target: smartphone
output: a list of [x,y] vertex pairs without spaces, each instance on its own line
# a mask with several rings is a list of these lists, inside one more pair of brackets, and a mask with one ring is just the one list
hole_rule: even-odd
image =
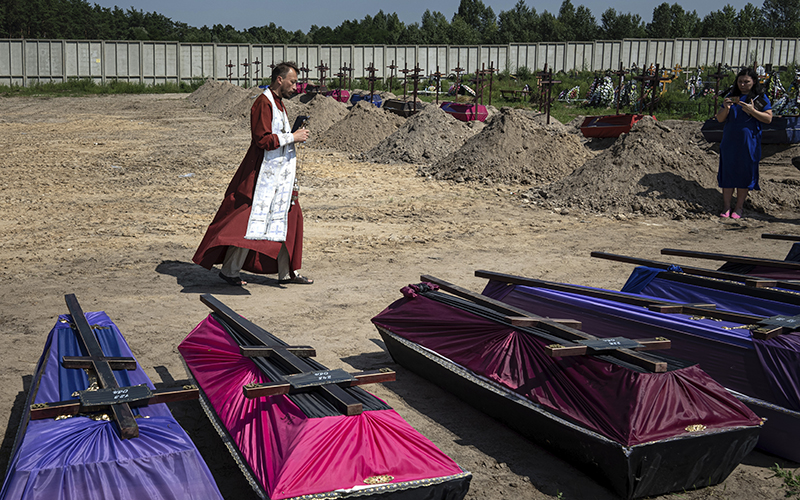
[[731,96],[731,101],[732,99],[733,103],[739,103],[740,99],[740,96]]
[[297,117],[293,125],[291,132],[293,133],[295,132],[306,125],[310,117],[303,115]]

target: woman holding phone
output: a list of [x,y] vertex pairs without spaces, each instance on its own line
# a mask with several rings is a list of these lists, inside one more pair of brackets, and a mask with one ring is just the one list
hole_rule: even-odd
[[[771,103],[765,94],[755,71],[750,68],[744,68],[738,73],[733,90],[724,98],[723,105],[717,113],[716,118],[720,123],[724,123],[723,136],[720,148],[720,160],[718,174],[718,182],[723,194],[723,210],[719,217],[738,219],[742,217],[745,200],[750,190],[759,190],[759,163],[761,156],[762,123],[769,124],[772,120]],[[734,188],[737,192],[735,209],[731,210]]]

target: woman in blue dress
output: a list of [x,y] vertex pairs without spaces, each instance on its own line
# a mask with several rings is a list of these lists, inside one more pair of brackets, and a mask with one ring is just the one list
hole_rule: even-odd
[[[723,194],[723,210],[719,217],[738,219],[742,216],[744,203],[750,190],[760,190],[758,169],[761,156],[761,147],[762,123],[769,124],[772,120],[771,103],[764,93],[756,72],[750,68],[744,68],[739,72],[733,89],[725,98],[716,118],[720,123],[724,123],[723,136],[720,148],[720,160],[718,174],[718,182]],[[735,208],[730,212],[734,188],[737,192]]]

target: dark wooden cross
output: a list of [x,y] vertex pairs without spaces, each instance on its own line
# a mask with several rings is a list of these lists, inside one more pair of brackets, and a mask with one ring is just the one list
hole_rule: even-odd
[[800,242],[800,235],[781,234],[769,233],[762,233],[762,239],[771,239],[787,241],[791,241]]
[[302,82],[306,84],[308,83],[308,74],[310,71],[310,69],[305,67],[305,63],[304,63],[298,68],[301,73],[303,73]]
[[229,60],[229,63],[226,65],[225,66],[229,68],[228,73],[229,83],[231,83],[232,75],[232,68],[236,66],[234,64],[233,66],[232,60]]
[[386,67],[390,69],[390,75],[388,81],[388,89],[391,93],[392,89],[392,86],[395,73],[395,70],[399,67],[395,64],[395,60],[392,60],[391,66],[390,64]]
[[246,58],[244,63],[241,63],[241,64],[244,68],[244,72],[243,76],[245,79],[246,80],[248,76],[248,72],[250,64]]
[[444,75],[440,72],[438,64],[435,72],[430,75],[435,79],[436,83],[435,87],[436,99],[436,103],[438,107],[438,94],[439,96],[441,77]]
[[457,68],[452,69],[456,76],[455,89],[456,102],[458,100],[458,96],[460,89],[461,73],[465,71],[465,69],[460,67],[455,67]]
[[[748,287],[757,288],[781,288],[787,290],[800,291],[800,282],[788,280],[778,280],[716,270],[713,270],[690,266],[680,265],[683,274],[736,282],[740,283]],[[589,254],[593,257],[667,270],[675,264],[664,262],[602,252],[594,251]],[[771,290],[773,294],[786,294],[778,290]],[[777,296],[773,295],[769,300],[777,300],[782,301]]]
[[407,64],[407,62],[404,67],[405,68],[399,71],[404,74],[403,81],[404,93],[404,97],[403,99],[405,102],[406,98],[407,92],[408,74],[414,70],[412,70],[408,69]]
[[254,73],[256,82],[260,81],[259,80],[259,68],[261,63],[257,57],[255,61],[252,63],[255,67]]
[[709,74],[708,76],[715,79],[715,89],[714,96],[715,94],[714,103],[714,112],[716,115],[717,109],[717,100],[719,96],[719,84],[722,79],[727,76],[727,72],[723,74],[722,67],[722,63],[718,63],[717,72],[713,74]]
[[348,90],[351,90],[351,86],[352,74],[354,70],[354,68],[345,64],[344,66],[339,69],[343,72],[346,72],[348,76],[348,81],[347,86]]
[[768,317],[717,310],[714,303],[679,303],[607,290],[587,288],[569,284],[557,283],[487,271],[475,271],[476,276],[502,282],[553,290],[643,307],[651,311],[666,314],[685,314],[723,321],[733,322],[748,326],[754,338],[766,340],[781,334],[797,330],[800,326],[800,318],[788,316],[780,316]]
[[373,103],[374,89],[374,82],[381,78],[375,76],[377,69],[374,65],[372,61],[369,66],[365,68],[369,75],[366,80],[369,81],[370,87],[370,102]]
[[543,78],[540,83],[542,87],[543,91],[542,95],[543,97],[543,102],[547,118],[546,117],[546,122],[549,126],[550,122],[550,115],[551,105],[554,99],[555,98],[551,98],[553,85],[560,83],[562,82],[558,80],[553,80],[552,71],[553,70],[549,70]]
[[109,357],[105,355],[74,294],[68,294],[65,298],[78,338],[88,355],[79,357],[63,356],[61,365],[69,369],[90,369],[97,377],[99,387],[98,391],[88,390],[79,392],[80,399],[31,405],[30,420],[45,419],[101,411],[110,411],[113,420],[117,423],[122,440],[139,437],[138,426],[132,412],[131,407],[199,398],[199,390],[192,386],[181,389],[161,389],[152,391],[145,385],[120,387],[112,370],[135,370],[137,365],[133,357]]
[[504,315],[504,320],[513,326],[535,327],[544,332],[543,334],[533,333],[549,341],[554,338],[554,343],[546,347],[545,352],[552,357],[601,354],[608,355],[657,373],[666,372],[668,363],[635,351],[670,348],[670,341],[662,338],[635,340],[622,338],[604,339],[580,331],[580,322],[570,319],[563,320],[540,317],[522,309],[512,306],[428,275],[423,275],[419,278],[425,282],[434,283],[442,290],[470,301]]
[[620,102],[621,100],[624,82],[624,76],[629,72],[625,70],[624,71],[622,62],[620,60],[619,69],[613,73],[611,73],[619,77],[617,90],[616,109],[616,114],[619,115]]
[[326,73],[330,68],[321,60],[319,65],[315,68],[319,71],[320,75],[319,77],[320,87],[320,91],[325,91],[325,85]]
[[670,78],[661,75],[660,65],[656,63],[653,75],[649,75],[647,70],[643,70],[641,75],[631,77],[642,82],[642,86],[640,94],[642,104],[642,108],[644,111],[644,97],[645,87],[647,86],[648,82],[652,89],[651,98],[649,105],[650,109],[649,114],[653,114],[655,110],[655,105],[658,101],[657,93],[659,85],[662,81],[666,81]]
[[243,387],[243,393],[248,398],[253,398],[313,391],[319,394],[345,415],[357,415],[363,412],[362,404],[342,388],[372,383],[393,381],[397,378],[395,372],[387,369],[352,373],[339,369],[326,369],[320,370],[309,364],[304,358],[315,356],[316,352],[311,346],[286,346],[276,342],[268,332],[242,317],[210,294],[205,294],[200,297],[201,301],[216,313],[231,328],[251,343],[254,347],[240,346],[240,353],[246,357],[267,357],[290,373],[281,380],[267,383],[252,383]]

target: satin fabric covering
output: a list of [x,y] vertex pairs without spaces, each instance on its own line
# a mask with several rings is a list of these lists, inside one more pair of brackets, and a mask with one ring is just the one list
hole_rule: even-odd
[[[0,498],[4,499],[81,500],[99,500],[113,498],[119,500],[140,500],[144,498],[157,500],[218,499],[222,497],[204,461],[188,436],[173,417],[165,403],[143,407],[134,412],[148,418],[137,418],[139,438],[121,440],[115,422],[97,421],[81,416],[58,420],[53,419],[30,421],[23,440],[12,458]],[[62,355],[86,355],[69,325],[69,316],[63,314],[49,335],[36,372],[41,378],[33,404],[73,399],[71,392],[88,388],[88,380],[83,370],[61,368],[60,361]],[[107,327],[95,330],[105,356],[133,356],[122,335],[104,312],[86,313],[89,324]],[[153,390],[153,385],[139,365],[134,371],[114,371],[120,386],[145,384]],[[36,388],[35,378],[32,390]]]
[[308,418],[286,395],[249,399],[243,395],[242,386],[254,382],[261,383],[270,381],[251,359],[241,356],[238,345],[215,319],[209,316],[195,328],[179,346],[179,351],[220,420],[266,494],[273,500],[363,486],[365,478],[387,474],[393,476],[393,483],[458,475],[463,472],[458,465],[406,422],[393,410],[364,411],[361,415]]
[[602,337],[625,336],[629,338],[648,338],[663,336],[672,339],[672,346],[665,354],[700,364],[701,368],[724,386],[738,392],[800,412],[800,334],[793,333],[766,340],[753,339],[749,330],[737,328],[739,323],[706,319],[691,319],[691,315],[658,313],[641,307],[604,299],[593,298],[574,293],[490,281],[482,294],[546,317],[571,317],[583,321],[592,334]]
[[[743,296],[730,292],[658,278],[661,272],[653,273],[651,268],[636,268],[628,282],[639,281],[640,295],[686,303],[715,303],[718,309],[767,317],[780,315],[793,316],[800,315],[800,306],[760,298]],[[718,337],[721,341],[734,335],[745,341],[750,349],[754,349],[758,357],[760,367],[773,392],[773,398],[764,397],[765,400],[776,403],[796,411],[800,411],[800,332],[783,334],[769,340],[752,339],[749,330],[744,329],[737,334],[729,333],[723,337]],[[731,364],[746,370],[750,364]],[[710,362],[713,358],[714,353],[708,353],[706,357]],[[643,276],[648,276],[649,280],[642,286]],[[623,292],[628,289],[627,282]]]
[[554,358],[545,353],[546,342],[514,327],[504,325],[420,295],[398,300],[372,319],[373,323],[431,350],[549,409],[554,413],[626,446],[630,446],[687,434],[686,426],[702,423],[708,429],[758,425],[760,419],[696,366],[689,367],[664,373],[642,373],[589,356]]

